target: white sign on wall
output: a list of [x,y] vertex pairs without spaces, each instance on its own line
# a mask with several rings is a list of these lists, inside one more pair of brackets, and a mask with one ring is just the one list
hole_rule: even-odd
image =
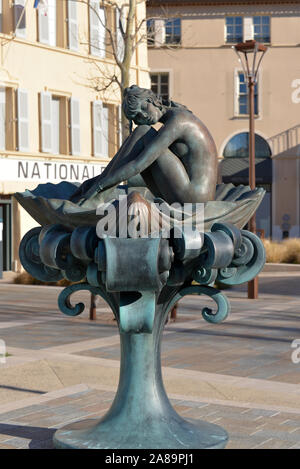
[[62,181],[79,182],[89,179],[101,173],[105,169],[105,164],[91,164],[50,161],[46,161],[26,159],[14,159],[0,158],[0,181],[28,182],[32,181],[37,182],[50,182],[57,183]]

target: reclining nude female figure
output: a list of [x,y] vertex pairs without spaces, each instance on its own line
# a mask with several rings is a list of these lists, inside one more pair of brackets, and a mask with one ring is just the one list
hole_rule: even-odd
[[[123,108],[126,117],[137,125],[135,129],[124,142],[112,160],[101,174],[83,183],[70,198],[72,202],[82,204],[87,200],[110,188],[114,187],[124,181],[133,182],[136,176],[141,175],[144,183],[155,197],[161,198],[170,204],[175,202],[182,203],[197,203],[214,200],[217,178],[217,153],[213,139],[204,124],[185,107],[173,102],[167,105],[150,90],[133,85],[124,91]],[[159,122],[163,125],[158,131],[151,126]]]

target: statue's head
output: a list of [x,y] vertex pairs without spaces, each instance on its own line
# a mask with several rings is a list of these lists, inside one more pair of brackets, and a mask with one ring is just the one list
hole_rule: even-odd
[[164,113],[165,109],[161,99],[157,96],[149,89],[141,88],[136,85],[132,85],[124,90],[123,101],[123,110],[127,118],[132,121],[137,125],[151,125],[157,123]]

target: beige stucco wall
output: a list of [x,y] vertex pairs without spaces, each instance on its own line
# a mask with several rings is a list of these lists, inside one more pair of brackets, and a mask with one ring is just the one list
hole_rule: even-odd
[[[182,45],[177,48],[149,48],[149,66],[152,71],[168,71],[170,75],[170,92],[171,98],[186,105],[205,123],[215,140],[220,159],[227,142],[234,134],[249,130],[248,117],[236,117],[234,111],[235,72],[241,69],[236,55],[230,45],[225,44],[225,16],[235,14],[243,16],[258,14],[271,14],[271,43],[262,63],[259,78],[260,113],[255,122],[256,132],[269,141],[271,149],[277,146],[278,134],[300,125],[300,102],[294,102],[300,95],[300,64],[300,5],[283,5],[264,6],[233,6],[207,7],[187,6],[183,8],[177,7],[168,7],[167,16],[181,17],[182,31]],[[273,205],[276,197],[276,204],[273,208],[273,216],[274,232],[279,236],[278,226],[283,215],[287,213],[287,203],[291,214],[291,232],[300,237],[299,190],[299,181],[294,165],[288,157],[292,153],[294,158],[300,155],[299,147],[294,147],[300,143],[299,135],[297,141],[285,146],[285,158],[278,166],[286,168],[288,179],[277,177],[277,169],[273,174],[277,178]],[[148,9],[146,14],[150,17],[161,14],[159,9]]]
[[[28,91],[29,116],[30,120],[29,131],[29,152],[8,151],[0,150],[0,159],[38,161],[40,165],[44,162],[61,163],[76,163],[88,165],[98,165],[100,174],[102,167],[108,163],[109,159],[92,157],[92,137],[91,102],[98,99],[108,104],[119,105],[122,100],[118,88],[110,89],[104,92],[95,92],[90,85],[90,79],[101,73],[111,75],[117,71],[115,63],[111,56],[107,54],[106,59],[100,59],[89,54],[88,35],[89,11],[86,2],[77,2],[78,21],[79,51],[75,52],[65,48],[53,47],[38,42],[36,10],[32,8],[32,2],[27,2],[26,13],[26,39],[18,38],[8,34],[0,34],[0,86],[23,88]],[[39,95],[43,91],[49,91],[54,94],[80,99],[80,129],[81,151],[80,156],[65,155],[54,155],[42,153],[40,147]],[[32,227],[36,225],[35,221],[19,206],[13,201],[13,224],[14,228],[13,253],[13,265],[20,270],[20,264],[18,260],[18,245],[22,236]],[[143,87],[149,87],[149,79],[146,41],[142,42],[135,52],[131,66],[131,84],[136,83]],[[3,180],[0,176],[0,200],[2,195],[12,194],[17,191],[23,191],[27,188],[32,189],[39,183],[38,179],[34,181],[16,180]],[[139,24],[145,17],[145,2],[139,2],[136,11],[136,23]]]

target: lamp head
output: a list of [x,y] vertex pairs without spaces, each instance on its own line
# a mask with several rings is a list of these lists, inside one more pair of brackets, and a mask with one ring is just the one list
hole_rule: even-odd
[[[236,53],[237,53],[238,59],[242,66],[245,78],[249,79],[250,76],[256,82],[257,75],[259,68],[261,62],[264,55],[268,48],[263,44],[259,43],[254,40],[248,40],[238,44],[233,47]],[[248,56],[253,53],[252,59],[252,63]],[[259,59],[257,63],[258,54],[261,54]]]

